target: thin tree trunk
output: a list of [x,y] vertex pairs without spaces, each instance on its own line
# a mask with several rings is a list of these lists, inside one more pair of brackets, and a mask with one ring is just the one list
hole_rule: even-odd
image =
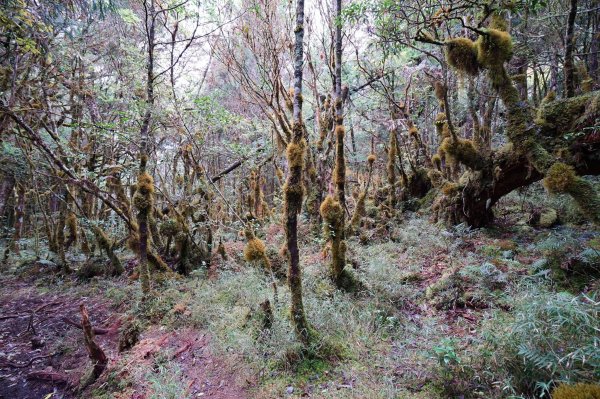
[[147,173],[146,169],[148,157],[148,153],[149,133],[154,103],[154,58],[155,36],[155,23],[156,13],[154,0],[144,3],[146,10],[146,18],[145,23],[148,47],[146,92],[146,109],[140,133],[140,163],[138,187],[136,195],[144,197],[148,200],[143,207],[138,206],[136,215],[138,224],[139,244],[139,256],[140,278],[143,292],[146,296],[150,291],[150,277],[148,263],[148,220],[151,209],[151,192],[141,192],[140,187],[141,181]]
[[25,185],[18,183],[16,190],[16,203],[14,215],[15,219],[14,226],[14,231],[12,243],[12,249],[16,254],[20,254],[19,242],[21,235],[23,226],[23,222],[25,203]]
[[15,177],[11,174],[3,176],[2,182],[0,184],[0,218],[4,217],[6,212],[6,208],[9,201],[15,185]]
[[291,314],[297,338],[306,346],[310,343],[310,331],[303,307],[301,269],[300,268],[297,231],[298,223],[298,214],[301,210],[303,193],[302,180],[306,142],[303,137],[302,104],[303,49],[304,26],[304,0],[297,0],[295,36],[295,44],[293,114],[293,135],[292,140],[288,147],[287,152],[289,171],[284,193],[285,199],[285,221],[286,243],[289,258],[288,281],[291,294]]
[[577,10],[577,0],[570,0],[570,10],[568,20],[566,38],[565,60],[564,64],[565,86],[565,97],[573,97],[575,93],[574,70],[573,50],[575,46],[574,33],[574,29]]

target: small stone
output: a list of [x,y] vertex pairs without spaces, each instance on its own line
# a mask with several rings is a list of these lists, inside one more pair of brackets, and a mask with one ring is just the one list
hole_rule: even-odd
[[288,386],[286,389],[286,393],[288,394],[292,394],[294,392],[294,388],[292,386]]

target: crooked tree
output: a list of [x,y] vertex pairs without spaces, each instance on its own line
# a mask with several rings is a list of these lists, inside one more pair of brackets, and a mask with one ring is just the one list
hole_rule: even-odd
[[[457,181],[452,182],[440,177],[439,173],[433,171],[429,174],[441,190],[434,206],[437,212],[436,217],[452,224],[464,222],[473,227],[485,226],[493,221],[494,216],[492,207],[500,198],[514,190],[545,178],[545,184],[549,191],[567,193],[572,196],[588,219],[598,223],[600,219],[599,199],[591,184],[579,176],[600,174],[600,137],[596,129],[589,129],[600,115],[600,92],[596,91],[569,98],[557,99],[551,92],[537,109],[522,99],[518,89],[505,66],[512,56],[513,45],[510,33],[497,29],[477,29],[479,37],[476,41],[465,38],[451,38],[443,42],[448,63],[456,70],[467,76],[476,76],[482,72],[486,72],[488,80],[506,108],[507,127],[506,133],[509,143],[504,147],[494,151],[481,151],[473,141],[458,137],[449,125],[451,134],[444,138],[439,148],[444,155],[465,166],[467,170]],[[452,115],[448,115],[445,124],[449,123]]]

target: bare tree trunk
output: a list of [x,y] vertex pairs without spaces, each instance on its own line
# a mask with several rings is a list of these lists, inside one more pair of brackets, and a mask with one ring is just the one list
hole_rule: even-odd
[[293,136],[291,141],[288,145],[287,152],[289,171],[284,193],[285,201],[285,221],[286,243],[289,260],[288,281],[291,294],[291,314],[297,338],[305,345],[309,345],[311,336],[310,329],[304,312],[302,294],[302,285],[297,234],[298,214],[301,209],[304,188],[302,182],[306,142],[303,136],[302,105],[303,48],[304,26],[304,0],[297,0],[295,36],[295,45],[293,113]]
[[573,50],[575,46],[574,33],[574,29],[577,10],[577,0],[570,0],[570,9],[567,28],[566,39],[565,60],[564,64],[565,86],[565,97],[573,97],[575,93],[574,70]]

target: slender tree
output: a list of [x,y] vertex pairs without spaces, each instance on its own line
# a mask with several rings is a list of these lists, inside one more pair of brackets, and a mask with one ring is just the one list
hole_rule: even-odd
[[297,337],[306,346],[310,341],[310,329],[304,311],[302,295],[302,285],[297,233],[298,223],[298,215],[301,210],[304,189],[302,181],[306,143],[303,135],[302,102],[303,54],[304,22],[304,0],[297,0],[296,11],[295,43],[294,54],[294,84],[293,107],[293,133],[291,142],[287,145],[287,156],[289,171],[284,190],[285,204],[285,221],[286,243],[289,260],[288,281],[291,294],[291,315]]
[[138,225],[139,253],[139,258],[140,278],[144,295],[148,294],[150,290],[150,278],[148,264],[148,222],[149,214],[152,209],[153,185],[153,178],[146,172],[148,158],[149,134],[154,103],[154,63],[155,31],[156,13],[154,0],[144,1],[145,15],[145,26],[147,42],[147,47],[146,108],[142,123],[140,134],[140,165],[136,192],[134,198],[134,205],[137,211],[136,217]]
[[335,35],[335,81],[334,85],[335,103],[335,131],[336,147],[334,173],[335,197],[328,196],[321,205],[321,214],[325,223],[325,230],[331,242],[331,250],[332,256],[330,270],[331,277],[338,287],[343,287],[344,281],[342,277],[346,261],[345,224],[346,213],[345,186],[345,179],[346,169],[344,153],[344,144],[345,128],[343,124],[343,97],[341,79],[342,38],[341,27],[341,0],[336,0]]

